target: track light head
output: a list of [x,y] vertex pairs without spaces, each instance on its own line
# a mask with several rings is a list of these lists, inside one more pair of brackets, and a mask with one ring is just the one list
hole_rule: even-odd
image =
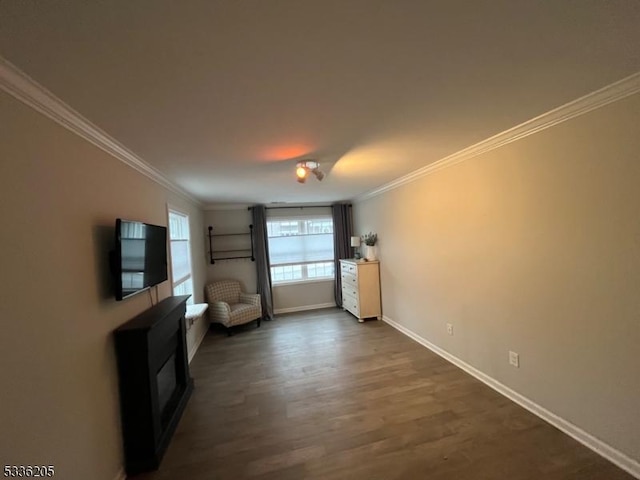
[[317,180],[321,182],[324,177],[324,173],[319,169],[320,164],[313,160],[306,160],[296,163],[296,175],[298,183],[305,183],[309,173],[313,173]]
[[300,183],[305,183],[306,179],[308,175],[308,170],[302,166],[297,166],[296,170],[296,174],[297,180]]

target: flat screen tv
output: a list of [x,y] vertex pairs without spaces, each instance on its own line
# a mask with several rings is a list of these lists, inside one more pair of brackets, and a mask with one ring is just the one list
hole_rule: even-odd
[[117,300],[122,300],[160,283],[168,280],[167,267],[167,227],[159,226],[139,222],[116,219],[116,246],[114,258],[115,294]]

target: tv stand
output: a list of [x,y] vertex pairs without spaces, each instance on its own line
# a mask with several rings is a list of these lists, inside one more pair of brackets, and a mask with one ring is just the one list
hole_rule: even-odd
[[114,331],[119,377],[122,421],[126,470],[129,475],[157,469],[185,408],[194,387],[189,371],[187,356],[185,318],[187,296],[168,297]]

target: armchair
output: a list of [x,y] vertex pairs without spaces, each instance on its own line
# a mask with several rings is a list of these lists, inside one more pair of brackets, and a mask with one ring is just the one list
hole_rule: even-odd
[[260,295],[243,293],[241,290],[239,282],[234,280],[223,280],[206,285],[206,297],[209,308],[209,316],[212,323],[219,323],[226,327],[230,335],[229,328],[237,325],[241,325],[257,319],[257,326],[260,326],[262,314]]

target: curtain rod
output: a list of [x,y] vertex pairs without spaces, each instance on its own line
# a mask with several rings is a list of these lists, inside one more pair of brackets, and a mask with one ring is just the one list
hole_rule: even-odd
[[[306,206],[290,206],[268,207],[264,207],[267,209],[294,209],[315,208],[323,208],[330,207],[333,205],[310,205]],[[250,206],[246,209],[251,210],[255,207],[254,206]],[[352,204],[345,204],[349,207],[352,207]]]

